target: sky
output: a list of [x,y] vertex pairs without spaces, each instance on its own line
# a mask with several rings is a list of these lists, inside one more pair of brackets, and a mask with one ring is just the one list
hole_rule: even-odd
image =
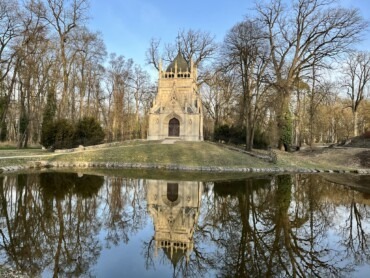
[[[215,36],[216,42],[221,42],[228,30],[239,21],[243,20],[245,16],[253,14],[254,0],[162,0],[90,0],[90,20],[89,25],[92,31],[98,31],[102,33],[102,37],[107,47],[108,54],[114,52],[127,58],[132,58],[136,64],[141,65],[145,70],[150,70],[150,66],[145,67],[145,53],[149,46],[150,38],[158,38],[164,43],[175,43],[178,31],[191,29],[196,30],[206,31]],[[370,0],[340,0],[342,6],[359,8],[363,17],[370,22]],[[370,33],[368,33],[369,38],[362,43],[361,47],[370,50]]]

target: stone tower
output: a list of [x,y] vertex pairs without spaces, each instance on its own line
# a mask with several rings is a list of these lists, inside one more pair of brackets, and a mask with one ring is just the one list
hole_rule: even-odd
[[203,122],[202,103],[197,88],[197,70],[193,62],[190,62],[190,67],[179,51],[177,56],[167,68],[165,72],[160,64],[159,68],[158,91],[152,107],[149,113],[149,119],[148,140],[159,140],[167,138],[175,138],[187,141],[203,141]]

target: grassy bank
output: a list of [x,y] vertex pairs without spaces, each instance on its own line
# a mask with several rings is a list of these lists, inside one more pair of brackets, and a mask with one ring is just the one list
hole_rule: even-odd
[[357,150],[330,150],[319,153],[298,152],[294,153],[290,153],[278,152],[278,160],[277,164],[273,164],[261,159],[217,145],[207,142],[187,142],[179,141],[172,144],[164,144],[159,141],[134,141],[81,149],[76,149],[72,151],[58,152],[51,153],[40,149],[34,149],[20,150],[8,148],[6,149],[0,149],[0,167],[15,166],[24,166],[36,161],[44,161],[50,163],[65,163],[69,164],[88,163],[98,163],[102,164],[106,163],[152,165],[173,165],[187,167],[214,167],[237,168],[276,168],[274,167],[293,169],[354,169],[359,168],[357,164],[352,162],[351,157],[356,154]]
[[171,164],[189,166],[240,167],[256,167],[258,168],[271,167],[269,163],[254,157],[223,148],[207,142],[183,142],[179,141],[174,144],[161,144],[161,142],[143,141],[138,142],[124,143],[115,146],[110,146],[98,148],[87,148],[84,150],[76,150],[72,152],[58,152],[52,153],[39,149],[29,149],[25,150],[9,149],[0,149],[0,167],[18,165],[25,165],[30,162],[35,161],[62,162],[76,163],[79,162],[95,162],[102,163],[106,162],[117,163],[135,163],[148,164],[167,165]]

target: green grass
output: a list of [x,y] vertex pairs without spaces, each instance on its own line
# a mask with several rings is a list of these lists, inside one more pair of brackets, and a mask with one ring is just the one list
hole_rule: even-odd
[[44,150],[38,149],[0,149],[0,157],[22,156],[33,156],[42,155],[46,155],[50,154],[50,153]]
[[30,161],[40,160],[44,157],[50,156],[50,153],[45,151],[40,149],[42,148],[19,149],[11,147],[8,148],[3,145],[1,145],[0,150],[0,167],[19,165],[23,165]]
[[0,159],[0,167],[19,165],[23,165],[33,161],[65,162],[70,163],[82,162],[113,163],[133,163],[163,165],[172,165],[192,167],[229,167],[233,168],[248,167],[264,168],[269,167],[273,167],[274,165],[259,159],[206,142],[184,142],[180,141],[173,144],[162,144],[158,142],[148,141],[142,141],[138,142],[126,142],[115,146],[99,148],[87,148],[86,150],[62,153],[51,153],[40,149],[10,150],[0,149],[0,158],[8,157],[5,159]]
[[174,144],[163,144],[151,142],[143,142],[139,143],[122,145],[117,147],[91,150],[86,150],[81,152],[60,154],[48,159],[50,161],[86,162],[100,162],[133,163],[165,165],[203,166],[226,167],[271,167],[271,164],[250,156],[230,150],[205,142],[177,142]]
[[273,164],[246,154],[225,148],[221,146],[207,142],[187,142],[179,141],[174,144],[162,144],[158,141],[144,141],[138,141],[117,143],[98,146],[89,147],[84,150],[77,149],[72,152],[57,152],[53,153],[38,149],[4,149],[0,148],[0,167],[15,166],[22,166],[37,161],[42,161],[66,164],[74,164],[94,162],[94,163],[139,164],[151,168],[159,168],[155,166],[167,166],[165,168],[198,168],[204,167],[245,168],[277,168],[294,170],[295,169],[352,169],[353,166],[344,162],[351,161],[351,153],[345,152],[343,154],[338,151],[313,154],[278,152],[278,160],[277,164]]

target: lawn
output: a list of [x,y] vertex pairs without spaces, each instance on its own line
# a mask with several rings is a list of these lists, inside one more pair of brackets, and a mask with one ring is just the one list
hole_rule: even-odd
[[13,166],[26,166],[29,162],[44,161],[52,163],[65,164],[96,163],[103,164],[107,163],[124,164],[139,164],[144,167],[151,168],[159,166],[167,166],[163,168],[193,168],[198,169],[206,167],[245,168],[259,168],[264,169],[269,168],[292,169],[350,169],[367,168],[360,165],[357,156],[369,149],[358,149],[354,148],[342,149],[324,149],[312,152],[302,151],[294,153],[278,152],[278,159],[277,164],[273,164],[258,158],[208,142],[190,142],[178,141],[173,144],[163,144],[159,141],[147,141],[143,140],[139,141],[116,143],[88,147],[84,149],[79,149],[63,151],[51,152],[39,149],[24,149],[20,150],[11,148],[0,148],[0,167]]
[[200,166],[229,167],[271,167],[271,164],[245,154],[226,149],[207,142],[185,142],[179,141],[174,144],[162,144],[158,142],[144,141],[140,143],[125,144],[114,147],[88,150],[70,153],[61,154],[48,158],[48,161],[54,162],[58,161],[69,162],[101,162],[124,163],[138,163],[145,164],[168,165]]
[[84,163],[88,162],[105,163],[130,163],[152,165],[172,165],[190,167],[224,167],[235,168],[246,167],[265,168],[273,165],[257,158],[241,153],[224,148],[208,142],[187,142],[179,141],[172,144],[163,144],[159,141],[143,141],[126,142],[110,145],[105,145],[98,147],[89,147],[85,149],[75,149],[74,151],[50,152],[39,149],[28,149],[0,148],[0,167],[21,165],[25,165],[30,162],[35,161],[41,161],[71,163]]

